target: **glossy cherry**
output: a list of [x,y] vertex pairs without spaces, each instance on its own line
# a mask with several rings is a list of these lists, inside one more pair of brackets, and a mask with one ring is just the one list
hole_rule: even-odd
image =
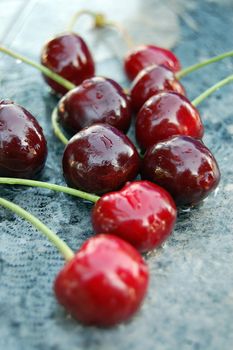
[[154,65],[163,65],[168,68],[175,72],[179,71],[182,68],[178,59],[173,53],[172,51],[153,45],[143,45],[138,47],[137,47],[127,53],[124,61],[124,65],[125,71],[129,79],[133,80],[141,70],[149,66]]
[[[86,44],[84,40],[78,35],[74,33],[65,33],[57,36],[46,43],[42,50],[41,57],[41,63],[48,68],[78,86],[84,80],[93,76],[95,72],[95,67],[93,59],[89,49]],[[46,76],[43,76],[45,80],[52,89],[56,92],[60,94],[64,94],[68,91],[64,87],[57,83],[52,80]]]
[[131,87],[131,94],[130,92],[132,106],[135,111],[138,112],[145,102],[152,96],[160,92],[167,91],[171,91],[179,93],[183,95],[186,93],[182,85],[176,77],[174,73],[169,69],[164,66],[150,66],[150,67],[143,69],[137,76],[134,80]]
[[127,132],[131,121],[130,106],[130,102],[129,98],[119,84],[111,79],[100,77],[95,77],[86,80],[80,85],[66,94],[59,103],[58,109],[58,113],[62,124],[66,129],[74,134],[80,130],[97,122],[107,123],[115,127],[124,132]]
[[145,296],[147,289],[149,276],[147,265],[139,254],[134,248],[124,241],[114,236],[108,235],[99,235],[89,239],[83,245],[72,260],[68,262],[58,275],[54,284],[54,289],[57,299],[72,316],[84,324],[100,326],[112,326],[120,322],[128,320],[139,308]]
[[174,202],[169,193],[162,188],[148,181],[137,181],[127,184],[119,191],[106,194],[101,197],[96,203],[92,212],[92,222],[95,233],[110,233],[116,235],[132,244],[135,248],[143,252],[151,250],[159,246],[171,233],[174,227],[176,219],[176,207]]
[[137,116],[135,128],[136,130],[136,138],[142,150],[144,150],[153,145],[170,137],[177,135],[186,135],[201,139],[204,131],[203,125],[198,111],[184,95],[172,92],[163,92],[155,95],[145,102],[145,103],[140,110]]
[[117,129],[107,124],[100,123],[91,126],[80,131],[70,140],[65,149],[63,157],[63,168],[64,176],[68,185],[75,188],[81,189],[88,192],[100,194],[112,191],[121,188],[126,182],[135,178],[138,173],[140,164],[140,159],[137,150],[129,138]]
[[0,103],[0,176],[5,177],[33,178],[38,176],[44,167],[47,155],[47,144],[42,129],[37,121],[27,110],[11,101],[3,100]]
[[178,205],[193,205],[197,204],[210,194],[209,193],[217,187],[220,179],[220,172],[216,161],[214,157],[207,147],[201,141],[188,136],[177,136],[167,140],[156,144],[148,149],[145,155],[141,169],[142,178],[152,181],[166,189],[172,196]]

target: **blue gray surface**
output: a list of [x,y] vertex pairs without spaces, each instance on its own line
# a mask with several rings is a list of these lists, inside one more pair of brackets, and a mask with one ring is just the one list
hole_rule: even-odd
[[[32,227],[6,210],[0,209],[0,349],[9,350],[80,350],[84,349],[99,350],[133,349],[138,350],[230,350],[233,345],[233,231],[232,227],[233,219],[232,209],[233,197],[233,86],[231,85],[216,93],[200,106],[206,131],[204,140],[214,153],[220,165],[222,177],[219,189],[198,208],[180,213],[175,231],[163,247],[147,256],[151,272],[151,280],[148,296],[139,314],[129,323],[107,330],[83,327],[69,317],[57,304],[52,291],[53,279],[64,263],[56,250]],[[113,2],[107,0],[93,1],[0,0],[0,38],[3,43],[37,60],[43,42],[51,35],[62,31],[73,11],[85,7],[98,9],[108,13],[111,18],[122,20],[140,42],[154,42],[166,46],[174,45],[184,67],[207,57],[232,49],[233,9],[232,0],[217,1],[203,1],[169,0],[165,1],[135,0]],[[1,98],[10,98],[21,104],[35,115],[43,127],[48,140],[49,156],[42,180],[63,184],[60,162],[63,146],[54,138],[50,124],[50,112],[57,102],[36,71],[7,57],[0,57],[0,84]],[[60,234],[73,249],[77,249],[85,239],[91,236],[90,216],[91,204],[60,194],[41,189],[16,187],[6,188],[0,187],[0,195],[12,200],[29,210]],[[103,32],[96,34],[88,29],[89,21],[84,19],[76,28],[88,39],[98,63],[98,72],[126,84],[119,60],[125,48],[116,35]],[[228,60],[193,74],[183,80],[190,98],[196,97],[201,91],[232,72],[233,60]]]

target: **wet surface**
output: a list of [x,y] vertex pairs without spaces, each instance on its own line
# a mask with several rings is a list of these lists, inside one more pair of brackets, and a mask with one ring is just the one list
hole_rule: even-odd
[[[56,250],[32,227],[6,210],[0,209],[0,348],[8,350],[27,350],[38,349],[75,350],[80,349],[103,350],[128,349],[165,350],[184,349],[227,350],[232,347],[233,339],[232,315],[233,311],[233,231],[232,227],[233,173],[233,113],[232,104],[233,84],[216,93],[199,107],[205,127],[205,142],[217,158],[222,174],[222,179],[218,190],[200,206],[190,211],[181,211],[174,233],[162,248],[150,254],[147,259],[151,270],[151,281],[148,296],[140,313],[130,323],[107,330],[83,327],[68,317],[55,301],[52,289],[53,281],[63,262]],[[128,0],[122,12],[122,2],[96,1],[88,1],[88,7],[106,12],[111,18],[120,20],[131,30],[139,42],[153,42],[166,46],[175,45],[175,51],[184,67],[200,60],[232,49],[233,6],[231,0],[218,1],[187,1],[183,0],[151,1]],[[43,0],[33,1],[0,0],[1,35],[4,44],[34,59],[38,59],[42,44],[52,35],[63,31],[73,11],[87,6],[85,0],[78,3],[59,0],[55,2]],[[62,184],[61,159],[63,147],[53,135],[50,123],[50,114],[57,101],[50,93],[38,72],[7,57],[0,56],[0,84],[1,98],[9,98],[22,105],[35,115],[43,128],[48,141],[49,156],[42,180]],[[28,209],[50,227],[59,233],[73,249],[77,249],[87,237],[91,236],[90,216],[91,204],[65,195],[35,188],[15,187],[0,187],[1,195]],[[90,45],[98,64],[97,71],[127,86],[119,59],[126,48],[116,33],[103,31],[96,33],[88,30],[91,21],[84,17],[76,27]],[[220,79],[232,73],[233,61],[229,59],[207,68],[182,80],[191,99]]]

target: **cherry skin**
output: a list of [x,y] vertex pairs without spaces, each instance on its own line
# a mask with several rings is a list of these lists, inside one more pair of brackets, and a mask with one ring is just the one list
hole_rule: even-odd
[[69,186],[93,193],[100,194],[116,190],[120,188],[127,182],[135,178],[139,172],[140,160],[137,150],[129,138],[117,129],[107,124],[98,123],[84,129],[71,138],[65,149],[63,157],[63,169],[65,180]]
[[201,141],[188,136],[177,136],[161,142],[149,148],[146,152],[141,169],[142,178],[149,180],[165,188],[173,197],[177,205],[186,206],[196,205],[209,195],[218,185],[220,178],[220,172],[216,161],[214,157],[207,147]]
[[130,103],[129,97],[125,93],[121,86],[111,79],[100,77],[95,77],[86,80],[80,85],[66,94],[59,103],[58,108],[58,112],[62,125],[69,131],[74,134],[84,128],[98,122],[107,123],[115,127],[124,132],[127,132],[131,122]]
[[[42,50],[41,57],[41,63],[48,68],[78,86],[84,80],[93,76],[95,72],[95,67],[92,55],[84,40],[78,35],[74,33],[65,33],[57,36],[46,43]],[[46,76],[43,77],[47,83],[53,90],[59,94],[65,94],[68,90],[56,82]]]
[[154,65],[163,65],[170,69],[174,72],[178,72],[181,68],[180,62],[179,62],[178,58],[174,55],[172,51],[153,45],[144,45],[136,48],[127,53],[124,61],[124,65],[125,71],[129,79],[133,80],[141,70],[149,66]]
[[131,246],[126,242],[112,235],[99,235],[89,239],[83,245],[72,260],[65,265],[56,278],[54,285],[55,294],[58,301],[74,318],[87,325],[104,326],[112,326],[118,323],[126,321],[134,315],[138,310],[145,296],[148,285],[149,275],[147,266],[140,254]]
[[27,110],[11,101],[7,100],[2,100],[0,103],[0,176],[3,177],[33,178],[37,177],[43,169],[47,158],[47,144],[42,129],[37,121]]
[[156,94],[160,92],[167,91],[171,91],[179,93],[182,95],[185,95],[185,91],[183,86],[175,76],[175,74],[169,69],[164,66],[150,66],[150,67],[143,69],[137,76],[134,80],[131,87],[131,101],[133,109],[137,112],[149,98]]
[[142,253],[153,249],[159,246],[171,233],[174,227],[176,219],[176,207],[174,202],[169,193],[162,188],[148,181],[137,181],[127,184],[119,191],[106,194],[101,197],[96,203],[92,212],[92,222],[95,233],[111,233],[127,241]]
[[172,92],[163,92],[153,96],[148,100],[145,103],[138,113],[135,126],[136,132],[136,138],[142,150],[145,150],[149,147],[154,145],[154,144],[176,135],[186,135],[201,139],[203,135],[204,131],[203,125],[198,111],[184,95]]

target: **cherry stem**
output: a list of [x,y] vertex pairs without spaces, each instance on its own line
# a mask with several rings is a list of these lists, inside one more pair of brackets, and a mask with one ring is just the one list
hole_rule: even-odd
[[68,31],[72,32],[76,22],[81,15],[86,15],[91,16],[94,20],[94,24],[95,28],[99,28],[110,27],[115,28],[122,36],[128,47],[129,48],[133,48],[131,47],[135,46],[133,40],[126,29],[120,23],[113,21],[107,19],[104,13],[97,13],[93,11],[85,9],[84,9],[75,13],[70,22],[68,26]]
[[75,196],[94,203],[97,202],[100,197],[89,193],[71,188],[64,186],[44,182],[40,181],[32,180],[18,178],[14,178],[0,177],[0,184],[11,185],[20,185],[34,187],[46,188],[47,189],[59,192],[62,192],[70,195]]
[[18,215],[22,218],[26,220],[45,235],[64,257],[66,261],[69,261],[74,257],[74,253],[65,242],[61,239],[51,230],[37,218],[33,215],[19,206],[7,200],[0,197],[0,205],[10,210]]
[[216,91],[222,87],[232,82],[233,82],[233,75],[230,75],[217,83],[205,91],[200,95],[192,101],[192,105],[196,106],[200,104],[203,101],[209,96]]
[[59,125],[58,120],[58,111],[57,107],[55,107],[52,113],[51,117],[52,125],[54,133],[61,142],[66,146],[69,141],[63,133]]
[[233,55],[233,51],[229,51],[219,55],[215,56],[211,58],[185,68],[177,73],[176,74],[176,78],[179,79],[180,79],[197,70],[208,65],[219,61],[228,57],[232,57]]
[[74,88],[75,86],[74,84],[67,80],[63,78],[59,75],[55,73],[46,67],[29,59],[2,46],[0,46],[0,52],[2,52],[25,63],[35,68],[40,71],[45,75],[62,86],[68,90],[70,90]]
[[78,11],[72,16],[71,20],[68,25],[67,28],[68,31],[72,32],[77,21],[79,17],[80,17],[83,15],[87,15],[93,18],[94,20],[95,27],[102,27],[105,25],[106,19],[105,15],[102,13],[96,13],[93,11],[87,9],[83,9],[79,11]]

